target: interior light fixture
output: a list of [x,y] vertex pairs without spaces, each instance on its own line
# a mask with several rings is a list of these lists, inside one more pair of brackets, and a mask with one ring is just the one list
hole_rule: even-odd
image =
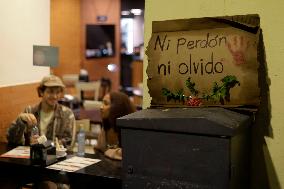
[[121,15],[126,16],[130,15],[130,11],[121,11]]
[[108,64],[107,67],[107,68],[110,72],[114,72],[118,69],[116,64],[110,63],[112,64]]
[[135,15],[141,15],[142,14],[142,10],[140,9],[131,9],[130,12]]

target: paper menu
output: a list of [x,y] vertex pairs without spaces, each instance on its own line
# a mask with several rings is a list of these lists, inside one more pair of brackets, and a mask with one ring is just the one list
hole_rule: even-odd
[[93,164],[97,163],[102,160],[97,159],[87,158],[74,156],[74,157],[59,162],[49,166],[46,168],[52,169],[64,171],[69,172],[74,172],[78,170]]
[[1,155],[0,157],[16,158],[26,158],[26,159],[30,158],[30,147],[28,146],[19,146]]

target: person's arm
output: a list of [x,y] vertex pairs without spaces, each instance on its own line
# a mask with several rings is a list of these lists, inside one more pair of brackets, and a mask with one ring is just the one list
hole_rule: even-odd
[[27,123],[20,118],[20,116],[18,116],[16,120],[12,122],[12,123],[8,129],[7,135],[7,139],[9,144],[22,145],[23,145],[25,141],[24,134],[25,128],[27,127]]
[[68,148],[71,148],[72,144],[72,138],[73,140],[76,138],[73,138],[75,133],[73,132],[75,128],[75,117],[71,109],[67,108],[64,111],[64,119],[62,127],[63,127],[63,132],[60,138],[59,139],[64,146]]
[[[7,134],[7,139],[9,144],[19,145],[23,145],[25,142],[25,138],[24,134],[27,133],[27,137],[30,131],[32,126],[38,123],[35,117],[31,112],[31,108],[30,106],[26,108],[24,112],[20,113],[18,117],[13,121],[8,129]],[[29,142],[30,141],[26,142],[29,143]]]

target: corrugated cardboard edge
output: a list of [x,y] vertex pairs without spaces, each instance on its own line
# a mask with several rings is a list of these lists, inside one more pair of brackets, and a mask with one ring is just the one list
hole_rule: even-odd
[[[259,15],[255,14],[250,14],[246,15],[227,16],[215,17],[208,17],[200,18],[182,19],[173,20],[157,21],[153,21],[152,24],[152,31],[153,33],[164,32],[171,32],[180,31],[187,30],[185,31],[195,30],[212,29],[216,28],[233,27],[247,31],[247,32],[256,33],[258,32],[260,21]],[[167,24],[164,23],[167,22]]]

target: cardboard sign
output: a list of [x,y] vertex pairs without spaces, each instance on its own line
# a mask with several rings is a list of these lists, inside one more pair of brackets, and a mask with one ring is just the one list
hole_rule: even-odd
[[[231,106],[248,105],[259,105],[258,70],[257,54],[258,36],[258,30],[248,31],[240,28],[246,28],[244,25],[238,28],[217,19],[200,18],[202,19],[177,20],[153,22],[153,32],[147,48],[146,54],[148,57],[148,65],[147,69],[149,93],[152,98],[151,106],[163,106],[167,105],[174,106],[181,106],[188,105],[192,106],[201,105],[227,105]],[[198,103],[189,102],[198,99]]]

